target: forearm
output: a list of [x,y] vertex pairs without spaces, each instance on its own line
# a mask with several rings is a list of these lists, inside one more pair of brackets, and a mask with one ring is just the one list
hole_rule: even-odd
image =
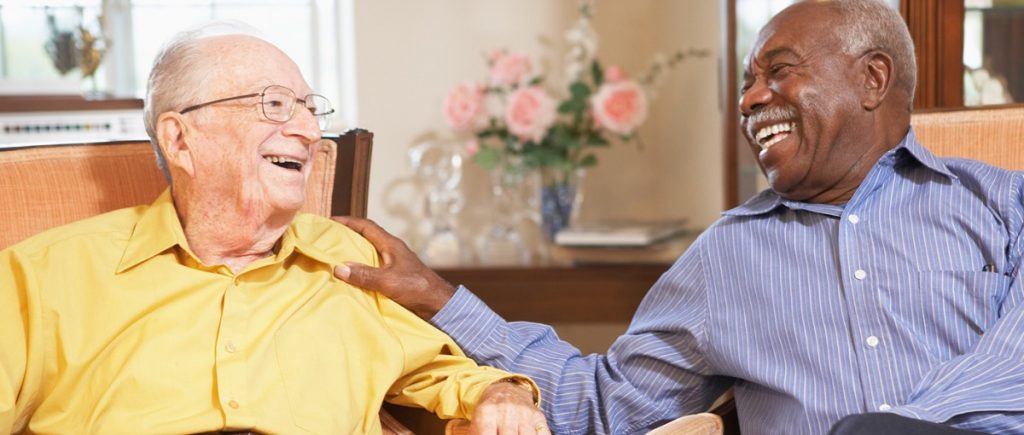
[[929,373],[907,405],[893,408],[891,412],[918,419],[992,433],[1007,433],[1004,429],[1008,427],[1021,427],[1024,423],[1024,396],[1020,389],[1024,382],[1024,369],[1018,360],[997,356],[972,353],[947,362]]
[[652,368],[638,365],[649,360],[631,353],[629,349],[643,349],[639,342],[629,344],[628,340],[642,340],[648,336],[622,338],[607,356],[593,355],[583,357],[575,347],[559,339],[549,326],[523,322],[506,322],[465,289],[460,288],[450,302],[431,321],[449,334],[469,356],[481,363],[529,376],[541,387],[542,407],[549,419],[554,433],[626,433],[645,428],[644,424],[689,412],[700,411],[708,399],[704,394],[711,391],[708,379],[678,367],[660,367],[652,369],[660,374],[654,377],[672,379],[669,383],[646,383]]
[[[1007,427],[1021,427],[1024,423],[1024,394],[1020,391],[1024,382],[1024,332],[1024,308],[1015,300],[1010,305],[1015,306],[984,334],[979,342],[970,352],[940,364],[926,374],[905,405],[891,410],[902,415],[929,421],[952,424],[965,428],[1000,433]],[[1019,285],[1015,285],[1015,292],[1020,290]]]

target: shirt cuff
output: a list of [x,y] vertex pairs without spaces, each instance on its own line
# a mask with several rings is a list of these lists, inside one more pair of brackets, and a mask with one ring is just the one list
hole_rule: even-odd
[[914,419],[938,423],[941,423],[936,417],[926,410],[920,407],[912,405],[905,405],[903,406],[897,406],[885,411],[891,413]]
[[505,321],[481,300],[460,284],[454,295],[447,303],[430,321],[435,326],[451,336],[466,353],[473,357],[482,348],[486,348],[491,334],[496,332]]

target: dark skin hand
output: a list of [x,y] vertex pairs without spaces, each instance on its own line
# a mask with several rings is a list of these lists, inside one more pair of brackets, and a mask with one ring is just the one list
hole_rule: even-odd
[[379,268],[350,262],[335,268],[335,274],[339,279],[356,286],[377,291],[413,312],[424,320],[429,320],[442,308],[455,293],[455,288],[421,262],[414,252],[401,240],[393,236],[372,221],[365,219],[350,217],[333,217],[332,219],[356,231],[373,244],[379,252],[381,263]]
[[[350,217],[333,217],[332,219],[358,232],[378,249],[381,261],[378,268],[356,263],[349,263],[335,267],[335,276],[352,285],[377,291],[409,309],[424,320],[429,320],[442,308],[455,293],[455,288],[422,263],[403,241],[391,235],[370,220]],[[469,429],[469,434],[502,434],[507,433],[530,434],[548,434],[547,424],[544,416],[534,403],[534,395],[527,389],[508,382],[495,382],[486,388],[475,408]]]

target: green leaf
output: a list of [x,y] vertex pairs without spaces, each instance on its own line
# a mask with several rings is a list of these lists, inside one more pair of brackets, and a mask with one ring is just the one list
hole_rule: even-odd
[[528,84],[530,85],[528,86],[535,86],[540,84],[543,82],[544,78],[543,76],[537,76],[530,80]]
[[518,138],[511,134],[506,132],[503,139],[506,151],[510,153],[516,153],[518,149]]
[[597,164],[597,157],[593,154],[588,154],[581,159],[579,163],[580,167],[586,168],[594,166]]
[[595,88],[600,87],[604,82],[604,72],[600,64],[597,59],[594,59],[591,65],[591,71],[593,78]]
[[570,91],[573,100],[577,100],[582,101],[589,97],[591,93],[590,87],[586,84],[577,80],[576,82],[572,83],[570,87]]
[[599,133],[595,131],[590,133],[587,137],[586,141],[588,145],[593,146],[600,146],[605,147],[610,145],[610,142],[603,136]]
[[574,99],[570,99],[560,104],[558,108],[558,113],[565,114],[569,114],[577,112],[581,110],[583,106],[579,101]]
[[481,148],[473,157],[473,161],[480,165],[482,167],[487,170],[492,170],[496,167],[500,160],[501,156],[499,152],[491,148]]

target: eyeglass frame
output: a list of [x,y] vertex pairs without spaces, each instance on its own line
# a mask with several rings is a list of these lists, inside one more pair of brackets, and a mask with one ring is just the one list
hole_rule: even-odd
[[[229,101],[255,97],[260,97],[260,111],[266,119],[273,122],[282,123],[290,121],[294,116],[296,106],[294,102],[301,102],[303,107],[308,110],[315,109],[315,105],[310,108],[310,97],[319,97],[324,99],[328,104],[330,108],[327,112],[319,114],[310,113],[318,119],[318,125],[322,131],[327,129],[327,116],[335,113],[334,108],[330,106],[330,100],[323,95],[312,93],[308,94],[303,98],[298,98],[295,92],[289,88],[279,85],[270,85],[263,88],[260,92],[218,99],[190,106],[178,111],[179,114],[183,114],[216,104]],[[276,120],[267,115],[264,102],[264,98],[269,88],[281,88],[286,90],[293,96],[294,100],[288,118],[284,120]]]

